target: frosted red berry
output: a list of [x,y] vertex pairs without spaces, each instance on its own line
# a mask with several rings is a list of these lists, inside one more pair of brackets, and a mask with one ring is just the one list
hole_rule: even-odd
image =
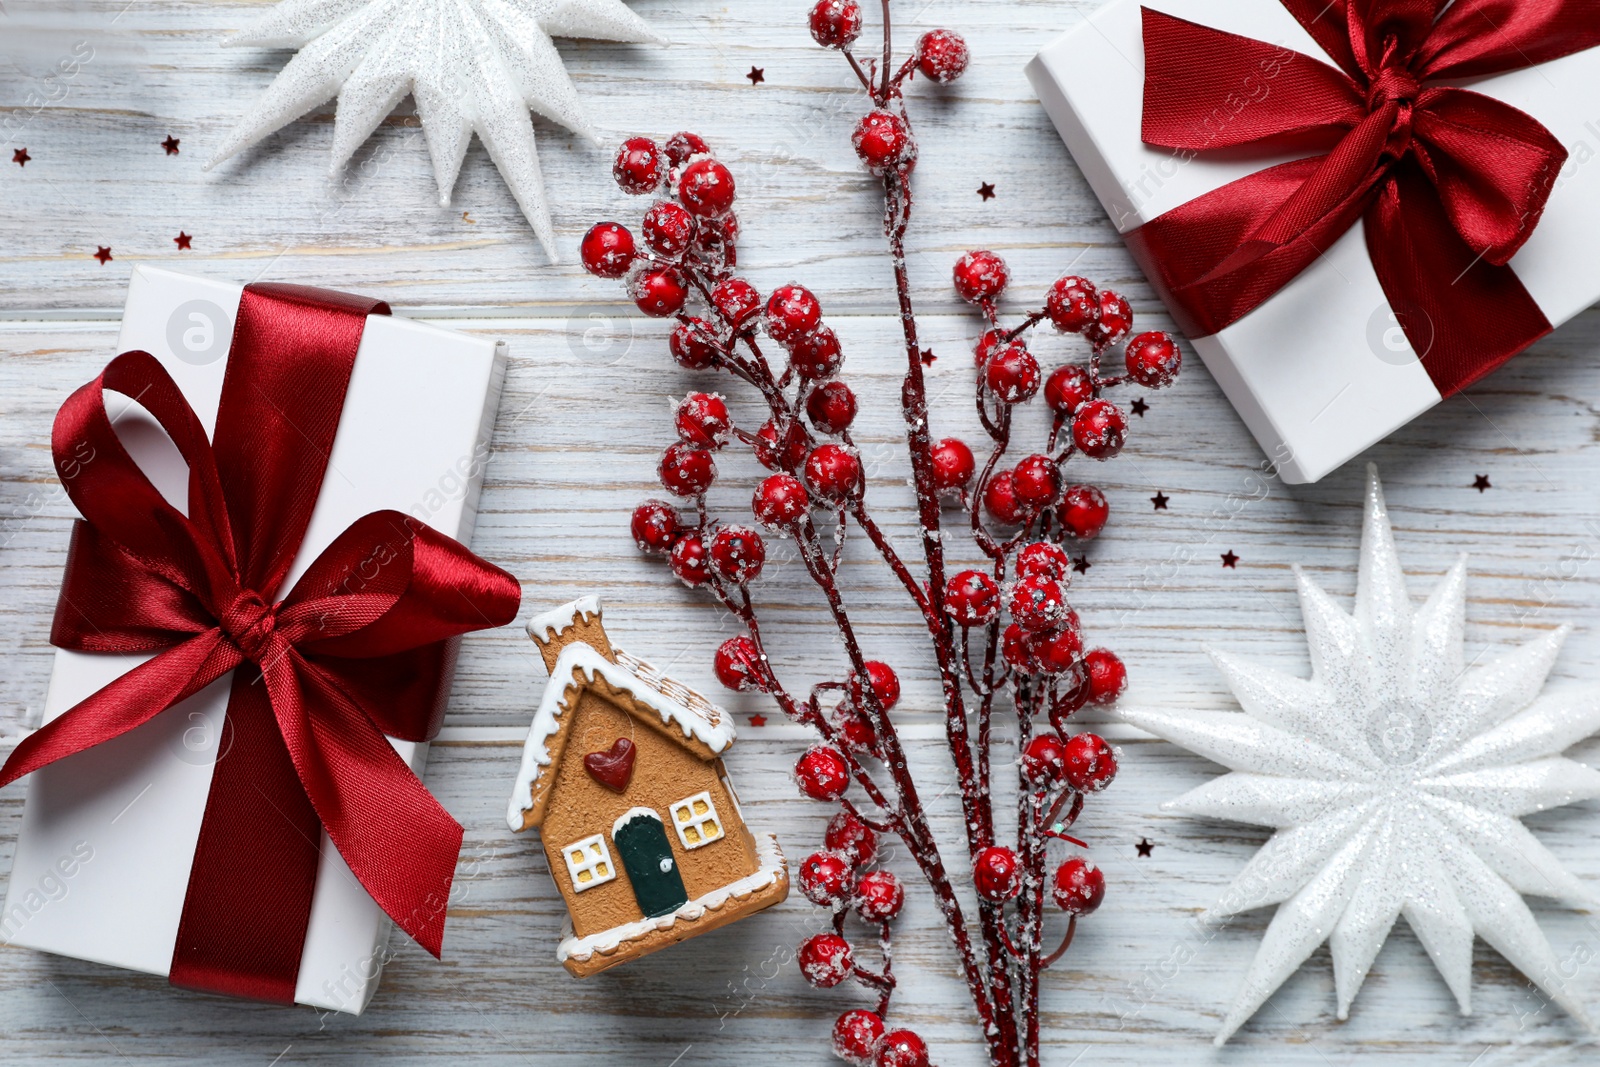
[[743,634],[724,641],[715,652],[713,667],[715,675],[723,686],[733,691],[759,691],[763,689],[763,673],[759,651],[751,638]]
[[719,283],[711,292],[711,303],[734,331],[743,331],[754,326],[753,320],[761,308],[760,294],[750,283],[741,278],[728,278]]
[[996,845],[981,850],[973,864],[974,886],[979,898],[994,903],[999,903],[1010,900],[1017,896],[1022,887],[1022,870],[1017,854],[1011,848]]
[[711,218],[723,215],[731,209],[735,199],[735,185],[733,177],[727,167],[714,159],[702,158],[689,163],[684,169],[679,179],[678,199],[696,217]]
[[1095,486],[1078,484],[1066,487],[1056,513],[1059,526],[1074,538],[1086,541],[1097,536],[1103,528],[1108,518],[1109,506],[1104,494]]
[[799,880],[802,893],[814,904],[825,907],[840,907],[847,901],[852,885],[852,868],[847,858],[837,852],[821,851],[809,855],[799,866]]
[[1133,315],[1130,305],[1122,296],[1109,290],[1099,292],[1098,308],[1096,321],[1084,329],[1084,336],[1099,349],[1119,341],[1131,331]]
[[710,148],[706,141],[698,135],[687,131],[679,131],[665,142],[664,148],[669,164],[673,167],[682,167],[692,156],[710,153]]
[[809,499],[805,489],[798,479],[788,474],[777,474],[764,479],[758,487],[753,497],[752,508],[754,515],[762,524],[775,529],[789,529],[797,526],[807,513]]
[[695,237],[696,227],[694,218],[681,204],[664,200],[654,204],[644,215],[641,226],[645,242],[657,255],[670,258],[677,258],[690,247]]
[[[896,673],[888,664],[874,660],[865,661],[865,666],[871,687],[882,710],[887,712],[898,703],[901,693],[900,682]],[[864,695],[859,674],[852,673],[848,682],[848,690],[852,703],[859,708],[864,706]]]
[[1027,632],[1037,634],[1053,629],[1063,623],[1068,609],[1063,588],[1060,583],[1050,578],[1037,575],[1026,575],[1012,583],[1008,604],[1011,617]]
[[975,471],[975,458],[969,446],[957,438],[946,438],[935,444],[931,451],[932,477],[936,491],[943,493],[953,492],[964,488],[973,478]]
[[1086,653],[1084,659],[1089,670],[1091,690],[1090,702],[1099,705],[1108,704],[1114,701],[1127,686],[1127,671],[1120,658],[1106,648],[1095,648]]
[[785,284],[774,289],[767,301],[765,313],[766,332],[775,340],[786,345],[816,329],[821,324],[822,310],[819,301],[809,290],[799,284]]
[[1058,628],[1031,635],[1029,639],[1030,650],[1041,673],[1055,675],[1065,673],[1078,663],[1082,647],[1081,635],[1074,626],[1063,625]]
[[618,185],[624,192],[635,195],[641,195],[653,192],[661,186],[667,175],[667,160],[653,139],[637,137],[624,141],[617,152],[613,167],[613,175]]
[[679,580],[691,587],[698,587],[710,580],[709,556],[701,539],[697,534],[691,533],[678,539],[671,549],[669,557],[670,569]]
[[849,500],[859,492],[862,482],[862,466],[855,450],[843,445],[829,443],[818,446],[807,458],[805,465],[806,482],[812,492],[824,500],[836,504]]
[[880,1040],[874,1054],[873,1067],[929,1067],[929,1053],[925,1042],[913,1031],[901,1029],[887,1032]]
[[830,49],[843,49],[849,47],[861,35],[864,19],[861,5],[855,0],[819,0],[812,9],[809,16],[809,25],[811,34],[817,43]]
[[850,771],[844,756],[836,749],[827,745],[817,744],[808,749],[799,759],[795,768],[795,776],[802,792],[810,798],[821,801],[833,801],[839,799],[846,791],[850,782]]
[[1060,546],[1046,541],[1031,543],[1021,548],[1016,555],[1015,566],[1019,576],[1040,576],[1060,582],[1069,578],[1071,562],[1070,558]]
[[854,968],[853,952],[849,943],[840,935],[830,932],[813,935],[801,943],[797,955],[797,964],[802,975],[809,984],[819,988],[832,988],[851,976]]
[[842,703],[836,716],[836,737],[841,738],[845,746],[852,750],[864,750],[877,754],[879,746],[879,740],[875,731],[865,714],[848,703]]
[[982,334],[974,347],[975,367],[981,370],[986,367],[995,352],[1009,342],[1009,332],[1002,329],[989,329]]
[[821,433],[837,435],[845,431],[852,423],[857,413],[857,398],[846,382],[831,380],[820,384],[811,390],[806,400],[806,412],[812,423]]
[[834,330],[826,326],[821,326],[816,329],[795,339],[790,346],[790,361],[796,372],[806,379],[817,379],[827,377],[837,372],[842,364],[842,350]]
[[675,314],[683,308],[688,293],[687,284],[682,273],[675,267],[663,266],[644,270],[631,280],[630,294],[641,311],[653,317],[665,317]]
[[587,232],[580,245],[580,257],[585,270],[599,277],[614,279],[624,276],[632,266],[637,254],[635,241],[631,231],[617,222],[602,222],[596,224]]
[[1069,416],[1080,406],[1093,398],[1094,390],[1092,379],[1087,369],[1078,365],[1066,364],[1053,371],[1046,381],[1044,388],[1045,401],[1054,412]]
[[1181,351],[1176,341],[1169,335],[1163,332],[1146,332],[1133,337],[1128,343],[1125,350],[1125,365],[1130,376],[1135,382],[1148,388],[1162,388],[1171,383],[1178,374],[1181,363]]
[[975,570],[964,570],[949,579],[946,594],[946,609],[958,625],[969,627],[984,625],[993,620],[999,613],[1001,602],[1001,593],[998,583],[988,574]]
[[963,38],[950,30],[936,29],[923,34],[918,43],[918,69],[926,76],[939,83],[946,84],[952,82],[961,76],[967,68],[970,58],[968,48]]
[[997,298],[1004,289],[1009,279],[1008,269],[1002,258],[991,251],[975,250],[966,253],[958,259],[953,268],[953,281],[956,292],[964,300],[975,303]]
[[719,575],[728,581],[737,584],[745,584],[758,578],[762,571],[766,557],[764,541],[757,531],[742,525],[724,526],[713,536],[710,547],[711,562]]
[[1094,792],[1102,790],[1113,780],[1118,768],[1117,760],[1111,745],[1098,735],[1091,733],[1080,733],[1066,740],[1063,764],[1063,777],[1072,788],[1081,792]]
[[1006,662],[1017,671],[1027,674],[1040,674],[1039,666],[1033,655],[1033,651],[1026,632],[1017,623],[1011,622],[1003,631],[1001,643],[1001,653]]
[[991,477],[984,491],[984,505],[989,514],[997,521],[1008,525],[1021,523],[1025,517],[1025,509],[1016,494],[1011,471],[1001,471]]
[[716,334],[710,323],[703,319],[692,317],[675,325],[669,340],[669,349],[676,363],[687,369],[704,369],[712,364],[717,353],[717,347],[711,339]]
[[[885,1032],[885,1026],[881,1017],[875,1012],[863,1008],[842,1013],[835,1022],[832,1033],[833,1052],[841,1059],[858,1067],[871,1067],[872,1057]],[[824,4],[837,0],[823,0]]]
[[1040,383],[1040,369],[1036,359],[1021,341],[1013,341],[994,351],[985,370],[985,384],[998,399],[1008,404],[1021,403],[1030,400],[1038,391]]
[[658,472],[663,485],[671,492],[681,497],[693,497],[704,493],[713,482],[716,472],[714,460],[709,450],[679,441],[667,448],[658,467]]
[[824,842],[828,849],[844,854],[858,864],[870,863],[877,853],[877,835],[862,818],[850,811],[841,810],[830,821],[825,831]]
[[679,402],[675,411],[675,425],[681,440],[688,444],[707,449],[719,449],[725,444],[732,429],[731,419],[724,399],[716,393],[692,392]]
[[658,554],[666,554],[676,542],[682,533],[676,509],[669,503],[659,500],[647,500],[637,507],[632,516],[630,529],[636,545],[642,551]]
[[753,450],[759,462],[770,470],[795,469],[802,463],[809,450],[811,443],[809,436],[798,420],[789,422],[783,445],[780,450],[778,423],[774,420],[769,420],[756,432]]
[[1082,331],[1094,323],[1098,318],[1100,307],[1099,292],[1091,282],[1078,276],[1068,275],[1058,279],[1052,285],[1046,297],[1046,312],[1054,327],[1061,332],[1073,333]]
[[1098,868],[1079,857],[1071,857],[1058,868],[1052,880],[1052,895],[1057,906],[1070,915],[1079,916],[1090,914],[1099,907],[1104,897],[1105,889],[1104,876]]
[[1059,734],[1052,731],[1046,731],[1031,737],[1024,749],[1021,762],[1023,772],[1028,781],[1036,785],[1043,785],[1060,779],[1064,772],[1065,744]]
[[1051,457],[1041,454],[1033,454],[1019,461],[1012,473],[1013,488],[1019,501],[1029,510],[1041,510],[1055,502],[1061,490],[1062,476],[1059,468]]
[[878,870],[864,875],[857,884],[852,903],[859,916],[866,922],[882,922],[895,918],[903,908],[905,897],[904,889],[898,878],[890,871]]
[[1109,459],[1118,454],[1124,445],[1128,428],[1127,416],[1114,403],[1101,399],[1089,401],[1079,408],[1072,421],[1072,438],[1079,450],[1089,457],[1099,460]]
[[871,172],[878,175],[887,174],[913,163],[916,157],[916,147],[908,127],[902,118],[888,111],[878,109],[870,112],[859,121],[852,136],[852,141],[858,156]]

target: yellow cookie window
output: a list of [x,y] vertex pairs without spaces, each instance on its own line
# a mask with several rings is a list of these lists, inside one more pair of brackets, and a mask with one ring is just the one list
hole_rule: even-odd
[[687,850],[698,848],[720,839],[725,835],[709,792],[701,792],[671,805],[673,826],[683,847]]
[[573,843],[563,849],[564,858],[574,890],[579,892],[616,879],[615,866],[603,835],[597,834]]

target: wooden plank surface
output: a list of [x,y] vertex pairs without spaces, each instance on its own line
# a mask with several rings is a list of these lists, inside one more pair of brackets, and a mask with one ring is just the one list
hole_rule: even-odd
[[[624,526],[671,434],[667,403],[700,380],[669,364],[661,326],[627,314],[613,286],[545,263],[496,172],[474,146],[451,210],[439,210],[412,118],[386,123],[344,183],[324,183],[331,108],[209,176],[199,171],[208,147],[280,67],[284,54],[219,49],[215,40],[264,4],[111,0],[63,4],[20,62],[0,67],[0,115],[35,160],[0,173],[0,730],[36,723],[49,671],[48,627],[71,514],[48,462],[53,411],[110,356],[129,264],[141,257],[233,280],[299,280],[385,295],[401,310],[509,341],[513,357],[473,547],[523,578],[527,611],[598,590],[617,641],[711,692],[710,651],[732,629],[721,613],[634,552]],[[241,1004],[174,991],[155,980],[16,949],[0,958],[0,1057],[6,1062],[421,1062],[825,1064],[824,1027],[859,994],[809,989],[794,970],[791,949],[821,918],[802,900],[589,982],[573,983],[553,960],[561,909],[535,840],[507,833],[500,817],[543,670],[517,628],[467,638],[446,731],[427,780],[468,831],[443,964],[399,940],[376,1001],[361,1019]],[[1111,725],[1125,752],[1123,776],[1080,822],[1112,889],[1044,990],[1047,1064],[1581,1063],[1594,1046],[1491,950],[1477,946],[1473,1017],[1462,1020],[1413,935],[1397,927],[1346,1023],[1334,1021],[1331,966],[1320,951],[1220,1056],[1208,1044],[1270,913],[1207,929],[1192,922],[1262,842],[1264,832],[1166,816],[1158,804],[1217,772],[1210,763]],[[848,73],[804,35],[802,4],[634,2],[676,42],[667,50],[561,43],[608,145],[624,132],[700,128],[737,170],[750,278],[763,288],[796,277],[818,291],[846,345],[876,509],[908,549],[912,529],[895,405],[897,336],[873,199],[848,150]],[[1362,471],[1356,463],[1313,486],[1287,487],[1259,474],[1259,452],[1196,359],[1175,388],[1155,395],[1122,459],[1083,472],[1108,490],[1114,518],[1072,591],[1091,637],[1126,656],[1138,701],[1173,706],[1231,706],[1202,649],[1210,643],[1298,671],[1307,667],[1290,566],[1301,562],[1339,596],[1352,593]],[[1600,672],[1600,528],[1599,313],[1591,310],[1498,373],[1376,447],[1414,594],[1469,550],[1469,650],[1507,646],[1564,621],[1576,624],[1551,685],[1592,685]],[[917,102],[922,146],[912,270],[930,344],[937,432],[975,436],[966,357],[978,325],[945,294],[950,261],[965,247],[994,246],[1012,263],[1018,307],[1068,266],[1129,292],[1144,323],[1169,327],[1044,118],[1020,72],[1025,58],[1092,4],[938,0],[901,17],[968,33],[976,66],[958,86]],[[872,653],[901,668],[912,749],[948,842],[956,824],[937,733],[932,660],[884,570],[856,545],[846,554],[851,601]],[[976,1031],[943,931],[916,890],[896,936],[899,1019],[925,1032],[945,1067],[980,1062]],[[827,812],[796,798],[786,773],[803,741],[796,729],[747,726],[729,762],[754,827],[776,830],[793,860],[815,847]],[[796,681],[837,673],[841,657],[803,572],[781,551],[758,589],[774,628],[778,670]],[[606,152],[540,122],[539,131],[564,255],[593,218],[638,214],[607,180]],[[1600,919],[1534,904],[1579,996],[1600,1005]],[[1599,803],[1531,817],[1528,824],[1580,877],[1600,885]],[[38,73],[83,39],[96,54],[49,107],[32,112]],[[732,515],[747,498],[754,462],[728,459],[714,499]],[[8,867],[24,790],[0,790],[0,867]],[[743,723],[764,704],[740,695],[726,701]],[[88,255],[109,242],[117,258],[103,268]],[[171,245],[179,228],[196,236],[192,254]],[[184,142],[176,158],[157,144],[169,132]],[[993,202],[974,195],[979,180],[997,183]],[[740,76],[753,64],[766,71],[755,89]],[[1157,844],[1148,860],[1132,849],[1142,835]]]

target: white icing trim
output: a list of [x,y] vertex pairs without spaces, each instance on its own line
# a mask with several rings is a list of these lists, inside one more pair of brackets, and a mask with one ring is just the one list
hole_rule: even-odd
[[651,808],[641,806],[630,809],[622,814],[614,823],[612,832],[613,840],[625,824],[636,818],[649,818],[661,823],[661,816]]
[[625,942],[635,940],[654,931],[669,929],[681,920],[692,922],[736,899],[741,899],[772,885],[786,873],[786,863],[774,835],[755,835],[757,857],[760,865],[756,872],[686,903],[673,913],[655,918],[638,920],[581,938],[569,935],[558,946],[557,959],[563,963],[569,959],[587,961],[597,952],[605,954],[615,951]]
[[523,816],[532,806],[532,789],[543,769],[552,763],[547,741],[556,734],[566,692],[578,681],[577,671],[584,671],[592,681],[597,676],[656,712],[665,724],[678,726],[685,738],[700,740],[714,755],[723,753],[736,739],[731,719],[725,716],[715,723],[656,689],[625,668],[610,661],[586,643],[576,641],[561,650],[539,706],[531,722],[514,791],[509,804],[507,820],[512,831],[523,830]]
[[602,613],[597,595],[588,595],[572,602],[531,617],[526,624],[526,632],[537,641],[546,641],[552,632],[558,636],[573,627],[575,619],[581,618],[585,621]]

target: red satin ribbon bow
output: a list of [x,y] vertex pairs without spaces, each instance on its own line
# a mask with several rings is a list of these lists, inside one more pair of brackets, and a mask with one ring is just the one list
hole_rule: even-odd
[[1590,0],[1433,0],[1280,0],[1338,67],[1292,51],[1144,9],[1145,81],[1142,140],[1187,154],[1218,150],[1323,151],[1234,181],[1156,218],[1127,235],[1133,253],[1190,336],[1212,335],[1255,309],[1301,272],[1359,219],[1364,219],[1368,252],[1390,305],[1442,394],[1458,391],[1549,331],[1551,324],[1507,264],[1535,228],[1567,152],[1536,119],[1498,100],[1438,81],[1488,75],[1541,63],[1600,44],[1600,6]]
[[[323,828],[364,888],[409,935],[438,956],[462,830],[385,739],[428,740],[442,721],[454,637],[514,619],[521,595],[517,580],[421,522],[395,511],[377,511],[355,521],[317,558],[282,599],[274,599],[296,556],[317,500],[367,313],[389,311],[383,303],[297,286],[248,286],[239,310],[212,441],[162,364],[146,352],[125,352],[65,402],[54,423],[53,450],[62,481],[79,512],[51,638],[59,648],[155,655],[23,740],[0,771],[0,784],[123,734],[232,672],[231,696],[171,966],[172,984],[284,1003],[292,1002],[316,877]],[[106,389],[136,398],[168,434],[189,466],[187,515],[165,500],[125,450],[105,409]]]

